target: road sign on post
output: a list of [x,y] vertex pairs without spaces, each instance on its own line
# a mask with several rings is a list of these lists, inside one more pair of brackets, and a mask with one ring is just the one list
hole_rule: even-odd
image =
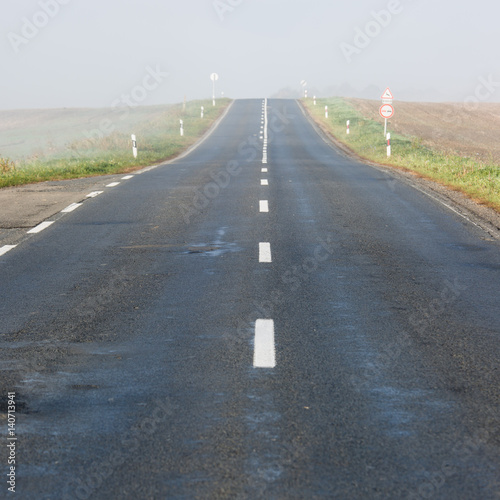
[[380,108],[379,113],[380,111],[380,114],[383,118],[388,119],[392,117],[394,113],[394,109],[392,105],[388,104],[383,104]]
[[308,94],[306,87],[307,87],[307,82],[306,80],[302,80],[300,83],[301,85],[304,89],[304,97],[307,98],[307,94]]
[[392,93],[390,89],[388,88],[386,88],[386,89],[382,95],[381,98],[383,101],[392,101],[394,98]]
[[216,73],[212,73],[210,76],[211,81],[212,79],[213,85],[213,106],[215,106],[215,83],[219,78],[218,74]]
[[392,103],[394,98],[390,88],[386,88],[381,97],[383,105],[381,107],[379,112],[382,117],[385,118],[384,129],[384,137],[386,137],[387,131],[387,120],[392,117],[394,113],[394,109]]

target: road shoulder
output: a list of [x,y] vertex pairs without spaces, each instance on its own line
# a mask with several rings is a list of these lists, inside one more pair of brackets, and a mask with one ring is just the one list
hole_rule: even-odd
[[381,164],[368,160],[357,154],[317,123],[313,119],[301,102],[297,100],[300,109],[309,122],[324,141],[346,158],[358,161],[377,169],[412,186],[446,207],[461,217],[467,220],[484,231],[493,239],[500,240],[500,213],[484,205],[480,204],[458,191],[453,190],[443,185],[407,170]]

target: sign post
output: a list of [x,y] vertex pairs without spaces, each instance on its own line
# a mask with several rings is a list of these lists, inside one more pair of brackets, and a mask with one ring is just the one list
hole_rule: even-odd
[[306,80],[302,80],[300,83],[301,85],[304,89],[304,98],[306,98],[308,97],[308,93],[306,88],[307,86],[307,82]]
[[210,76],[211,81],[212,79],[213,85],[213,106],[215,106],[215,83],[219,78],[218,74],[216,73],[212,73]]
[[384,133],[384,139],[387,134],[387,120],[392,117],[394,113],[394,109],[392,105],[394,97],[390,89],[387,87],[381,97],[382,101],[382,105],[380,109],[380,113],[383,118],[385,118]]

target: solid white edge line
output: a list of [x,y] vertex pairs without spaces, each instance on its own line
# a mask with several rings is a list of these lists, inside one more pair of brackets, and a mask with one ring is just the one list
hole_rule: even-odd
[[259,203],[259,208],[260,212],[269,212],[269,209],[268,200],[260,200]]
[[69,213],[73,211],[82,205],[82,203],[74,203],[65,208],[66,209],[61,210],[61,213]]
[[2,256],[6,254],[8,252],[16,247],[18,245],[5,245],[1,247],[0,248],[0,256]]
[[271,263],[272,261],[271,246],[269,242],[260,242],[259,245],[259,263]]
[[136,176],[145,173],[163,166],[172,164],[182,159],[187,156],[194,151],[200,146],[213,134],[220,124],[229,113],[233,106],[235,101],[233,99],[228,106],[221,116],[215,121],[207,132],[194,144],[185,151],[178,156],[172,159],[157,165],[153,165],[142,169],[135,172]]
[[[462,218],[491,236],[490,231],[480,225],[464,214],[447,203],[411,182],[407,178],[396,176],[398,171],[392,171],[390,167],[386,167],[372,163],[365,163],[362,159],[358,159],[347,155],[335,144],[320,131],[320,129],[311,117],[307,115],[305,109],[296,102],[297,106],[304,116],[309,122],[316,133],[321,139],[326,144],[338,154],[339,150],[341,154],[350,160],[357,162],[375,169],[386,174],[393,176],[393,177],[406,185],[411,187],[440,204]],[[497,236],[493,235],[493,237],[498,238]]]
[[53,221],[46,221],[41,223],[27,232],[27,234],[35,234],[40,232],[52,225],[55,222]]
[[254,353],[253,364],[255,368],[273,368],[276,366],[275,351],[275,344],[274,321],[271,319],[257,319],[255,325],[255,330]]

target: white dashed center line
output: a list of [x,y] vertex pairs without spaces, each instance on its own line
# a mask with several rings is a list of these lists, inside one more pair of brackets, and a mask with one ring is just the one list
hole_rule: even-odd
[[262,168],[261,171],[263,173],[268,173],[268,168]]
[[266,179],[261,179],[261,185],[264,186],[268,186],[269,184],[268,185],[268,180]]
[[267,152],[268,138],[268,127],[267,98],[266,98],[263,105],[264,120],[263,141],[263,153],[262,162],[263,164],[267,164],[268,158]]
[[73,203],[61,211],[61,213],[69,213],[73,211],[82,205],[82,203]]
[[115,187],[119,185],[121,183],[119,182],[115,182],[111,183],[105,186],[108,187]]
[[17,246],[18,245],[5,245],[1,247],[0,248],[0,256],[4,255],[5,254]]
[[253,363],[255,368],[273,368],[276,366],[275,353],[274,326],[274,321],[267,319],[256,319],[255,330],[254,357]]
[[35,234],[40,232],[47,228],[55,222],[53,221],[46,221],[41,223],[27,232],[29,234]]
[[260,200],[259,203],[260,212],[269,212],[268,200]]
[[103,191],[94,191],[96,192],[92,192],[85,197],[89,198],[94,198],[99,195],[103,193]]
[[127,175],[127,176],[120,178],[123,180],[128,180],[133,178],[135,176],[133,175]]
[[262,263],[272,263],[271,246],[269,242],[268,242],[260,242],[259,245],[259,262]]

